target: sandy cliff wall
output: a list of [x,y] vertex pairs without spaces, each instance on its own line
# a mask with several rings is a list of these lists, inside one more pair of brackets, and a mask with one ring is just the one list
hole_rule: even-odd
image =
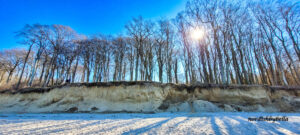
[[225,111],[252,111],[275,112],[300,112],[300,88],[296,87],[292,88],[257,86],[241,86],[207,85],[195,85],[191,86],[183,85],[165,84],[145,82],[116,82],[114,83],[102,83],[80,84],[71,84],[63,86],[47,88],[23,89],[17,92],[3,91],[0,95],[0,113],[24,113],[28,112],[32,113],[45,112],[146,112],[162,112],[166,111],[175,112],[202,112]]

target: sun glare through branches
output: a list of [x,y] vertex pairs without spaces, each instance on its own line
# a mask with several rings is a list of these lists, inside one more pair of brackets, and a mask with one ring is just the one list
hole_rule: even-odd
[[190,33],[190,35],[192,39],[197,41],[203,39],[205,35],[205,32],[203,28],[201,27],[194,27],[196,28],[191,28]]

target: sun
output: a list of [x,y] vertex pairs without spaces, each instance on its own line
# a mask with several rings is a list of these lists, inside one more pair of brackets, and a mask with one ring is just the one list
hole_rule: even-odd
[[204,30],[202,28],[198,27],[194,28],[192,28],[191,31],[191,35],[192,39],[197,40],[199,40],[203,38],[204,36]]

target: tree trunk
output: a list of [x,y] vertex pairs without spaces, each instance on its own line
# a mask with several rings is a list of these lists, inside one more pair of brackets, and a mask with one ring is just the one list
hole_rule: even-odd
[[22,70],[17,84],[16,87],[16,89],[18,89],[22,80],[23,75],[24,71],[25,68],[28,60],[29,55],[31,52],[31,50],[33,45],[32,43],[29,47],[28,51],[26,55],[25,60],[23,64]]

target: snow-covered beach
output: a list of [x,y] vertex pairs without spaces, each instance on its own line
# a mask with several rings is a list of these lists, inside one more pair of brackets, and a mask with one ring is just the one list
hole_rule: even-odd
[[[190,135],[195,134],[247,134],[251,135],[258,134],[300,134],[300,113],[260,113],[238,112],[218,112],[216,113],[162,113],[150,114],[128,113],[99,114],[79,113],[65,114],[67,113],[43,114],[0,114],[0,134],[81,134],[159,134],[163,135],[168,134],[186,134]],[[248,118],[258,118],[261,117],[287,117],[289,121],[248,121]]]

